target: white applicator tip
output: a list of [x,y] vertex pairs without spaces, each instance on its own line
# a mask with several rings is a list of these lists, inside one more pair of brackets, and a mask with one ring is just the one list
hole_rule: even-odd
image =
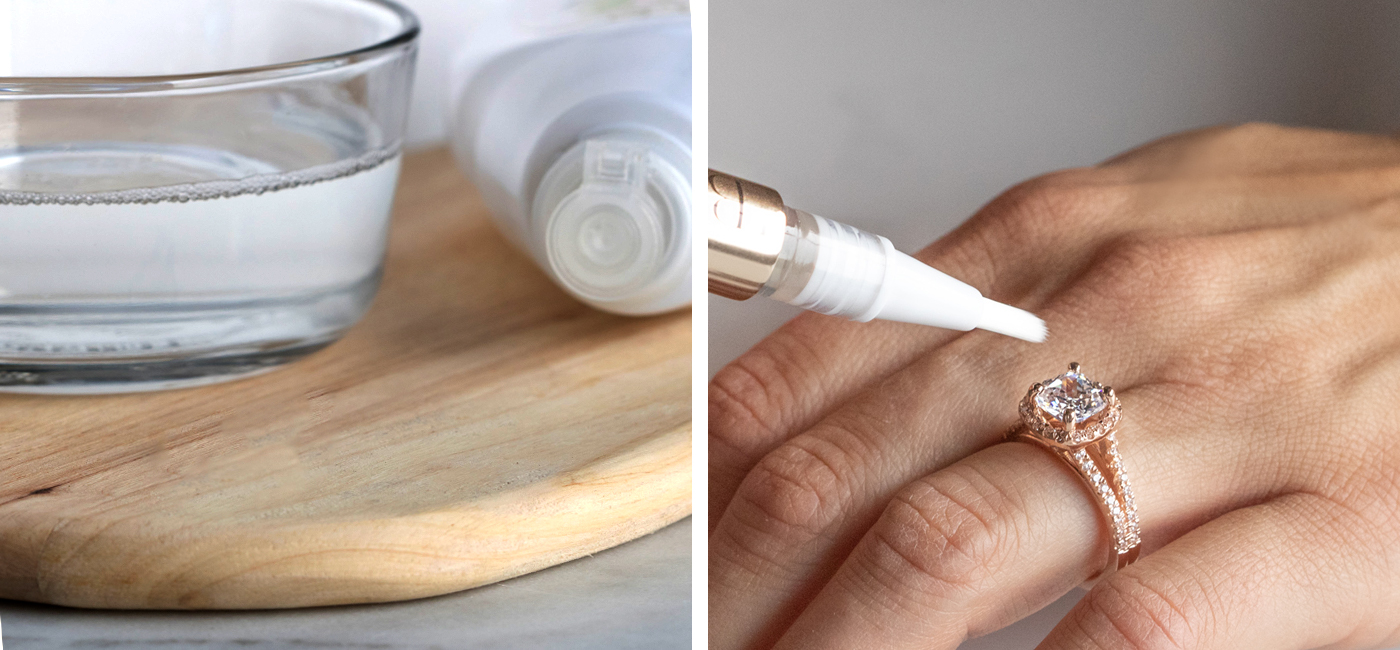
[[984,299],[984,309],[981,319],[975,327],[1032,342],[1043,342],[1047,334],[1047,328],[1044,321],[1032,313],[985,298]]

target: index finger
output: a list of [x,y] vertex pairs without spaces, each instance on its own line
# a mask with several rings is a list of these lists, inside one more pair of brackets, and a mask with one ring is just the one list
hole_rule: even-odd
[[810,427],[867,386],[907,365],[927,350],[954,336],[951,332],[897,323],[856,323],[809,312],[794,319],[718,372],[709,385],[709,503],[710,533],[747,473],[759,459],[789,438]]
[[[709,491],[710,533],[748,472],[763,457],[785,441],[811,427],[860,392],[964,333],[888,321],[861,323],[808,312],[789,322],[715,374],[709,385]],[[997,257],[981,248],[1001,239],[987,236],[976,218],[914,256],[996,297],[996,271],[989,261]],[[1002,203],[1018,201],[1016,188],[983,210],[989,210]]]

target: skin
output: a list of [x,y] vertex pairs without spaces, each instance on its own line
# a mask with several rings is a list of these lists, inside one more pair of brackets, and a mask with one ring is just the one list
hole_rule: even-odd
[[710,640],[713,649],[947,648],[1010,624],[1068,592],[1104,565],[1109,533],[1082,481],[1046,449],[1002,439],[1027,388],[1079,360],[1088,377],[1114,387],[1125,409],[1118,440],[1143,524],[1142,559],[1094,585],[1039,648],[1205,649],[1376,648],[1400,644],[1400,337],[1400,140],[1390,137],[1249,124],[1176,134],[1090,168],[1054,172],[1012,188],[917,257],[1003,301],[1032,311],[1048,321],[1049,340],[1035,345],[985,332],[954,332],[894,323],[852,323],[812,313],[796,318],[717,374],[710,386]]

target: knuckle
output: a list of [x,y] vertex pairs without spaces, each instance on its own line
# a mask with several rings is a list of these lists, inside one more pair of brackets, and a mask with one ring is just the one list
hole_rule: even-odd
[[1266,138],[1275,138],[1280,134],[1285,133],[1290,129],[1277,124],[1255,121],[1251,121],[1234,125],[1219,132],[1220,138],[1237,141],[1251,141]]
[[952,468],[909,485],[895,497],[871,532],[869,553],[866,559],[868,573],[897,591],[914,591],[939,600],[956,598],[959,594],[970,594],[993,577],[1001,565],[1015,554],[1015,525],[1008,513],[1013,508],[1011,500],[992,483],[970,468]]
[[[1370,251],[1376,254],[1384,255],[1394,251],[1394,238],[1400,222],[1400,197],[1389,195],[1381,198],[1362,208],[1354,220],[1357,225],[1356,230],[1366,233],[1363,245]],[[1392,168],[1387,168],[1385,172],[1390,172]]]
[[1306,130],[1263,122],[1245,122],[1245,123],[1221,125],[1200,130],[1195,138],[1191,138],[1190,145],[1180,150],[1181,159],[1186,165],[1203,169],[1215,169],[1227,164],[1237,172],[1252,169],[1258,170],[1260,165],[1268,166],[1271,161],[1249,153],[1270,149],[1272,144],[1295,137]]
[[720,370],[710,382],[708,390],[709,435],[710,442],[746,455],[765,440],[771,438],[779,425],[778,418],[789,401],[791,393],[782,362],[773,352],[770,345],[760,344]]
[[1108,213],[1126,199],[1125,187],[1103,181],[1103,171],[1087,168],[1079,168],[1060,171],[1030,179],[1014,186],[995,199],[979,216],[983,215],[1018,238],[1029,236],[1044,239],[1082,227]]
[[1208,297],[1200,295],[1212,284],[1209,280],[1220,269],[1214,268],[1229,260],[1222,259],[1198,239],[1188,238],[1133,238],[1115,242],[1104,257],[1102,265],[1093,271],[1102,282],[1123,292],[1122,298],[1143,297],[1157,304]]
[[[1392,445],[1371,456],[1379,467],[1372,468],[1372,474],[1375,478],[1374,483],[1370,488],[1373,492],[1373,497],[1367,505],[1375,505],[1376,513],[1374,520],[1388,533],[1382,538],[1393,539],[1400,537],[1400,472],[1393,471],[1395,467],[1400,467],[1400,450]],[[1393,553],[1400,554],[1400,548],[1391,548]]]
[[1320,536],[1335,540],[1347,548],[1385,549],[1375,553],[1368,553],[1350,560],[1363,575],[1384,576],[1391,574],[1390,565],[1400,553],[1393,543],[1400,526],[1400,494],[1395,491],[1396,478],[1393,469],[1385,468],[1378,475],[1374,469],[1368,468],[1360,471],[1334,472],[1332,476],[1319,476],[1318,488],[1305,490],[1295,495],[1294,506],[1306,509]]
[[1121,572],[1102,583],[1085,596],[1076,624],[1079,630],[1093,647],[1132,650],[1174,650],[1194,646],[1193,639],[1200,638],[1202,629],[1208,622],[1198,610],[1189,608],[1177,587],[1158,585],[1147,579]]
[[807,445],[810,441],[794,442],[780,446],[763,457],[743,481],[729,510],[743,527],[746,544],[752,554],[764,558],[778,557],[786,550],[823,536],[827,527],[839,513],[848,493],[845,476],[837,460],[824,457],[829,451],[819,443]]
[[1261,231],[1227,236],[1119,238],[1104,247],[1082,281],[1064,295],[1064,309],[1070,312],[1091,312],[1109,326],[1150,336],[1171,336],[1194,343],[1180,347],[1156,369],[1158,381],[1206,389],[1198,398],[1261,399],[1288,377],[1313,377],[1328,341],[1316,337],[1316,319],[1289,316],[1266,317],[1281,308],[1296,312],[1296,304],[1279,299],[1273,289],[1261,295],[1259,252],[1275,241],[1279,232]]
[[1202,237],[1163,237],[1149,238],[1131,236],[1117,239],[1106,245],[1084,278],[1082,295],[1075,295],[1071,299],[1123,319],[1146,319],[1156,323],[1166,314],[1188,314],[1198,317],[1217,316],[1228,303],[1222,278],[1233,278],[1239,263],[1232,254]]
[[1121,207],[1132,199],[1133,188],[1122,183],[1118,172],[1097,168],[1072,168],[1029,179],[1007,189],[987,204],[962,226],[920,253],[927,262],[937,258],[937,268],[954,270],[957,275],[979,286],[996,286],[999,281],[1008,281],[1005,270],[1017,268],[1018,261],[1007,267],[1009,260],[1024,260],[1027,249],[1061,250],[1080,239],[1094,227],[1121,212]]
[[[1179,377],[1187,379],[1181,382],[1205,389],[1195,395],[1204,404],[1220,407],[1215,411],[1270,408],[1276,416],[1296,418],[1299,422],[1311,422],[1326,407],[1323,395],[1335,389],[1328,387],[1302,386],[1303,377],[1316,376],[1320,370],[1318,359],[1327,357],[1315,354],[1316,343],[1296,336],[1264,331],[1242,323],[1233,334],[1214,344],[1183,352],[1176,361],[1165,365],[1162,372],[1167,379]],[[1278,391],[1292,392],[1301,388],[1305,397],[1285,404],[1278,403]]]
[[1190,150],[1192,155],[1203,157],[1217,156],[1222,153],[1231,154],[1238,152],[1253,144],[1274,141],[1292,129],[1276,124],[1254,121],[1234,124],[1226,124],[1208,127],[1192,132],[1197,136],[1192,141],[1197,145]]

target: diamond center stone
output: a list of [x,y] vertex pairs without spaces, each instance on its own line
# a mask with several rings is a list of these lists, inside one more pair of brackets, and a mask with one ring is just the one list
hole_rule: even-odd
[[1076,372],[1068,372],[1044,384],[1034,398],[1035,405],[1049,416],[1063,422],[1067,414],[1077,424],[1082,423],[1102,411],[1108,405],[1102,388]]

